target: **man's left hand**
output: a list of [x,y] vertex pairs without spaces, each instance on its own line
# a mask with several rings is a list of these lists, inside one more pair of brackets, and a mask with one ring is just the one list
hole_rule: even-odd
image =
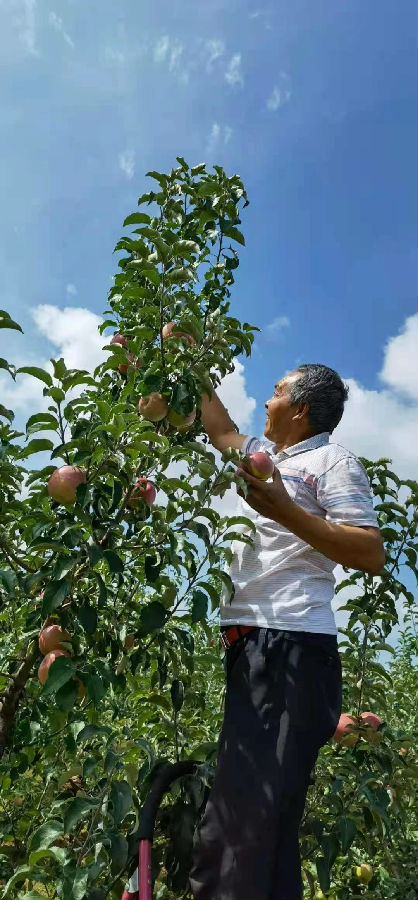
[[274,521],[280,521],[280,513],[289,509],[289,505],[293,503],[284,485],[280,474],[277,468],[274,469],[273,476],[273,480],[267,482],[255,477],[239,466],[237,468],[237,474],[245,480],[249,486],[249,490],[245,498],[243,491],[237,487],[237,493],[256,511],[261,515]]

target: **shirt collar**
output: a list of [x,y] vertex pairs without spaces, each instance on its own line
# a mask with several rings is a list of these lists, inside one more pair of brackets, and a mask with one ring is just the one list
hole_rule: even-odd
[[[328,443],[329,443],[330,433],[328,432],[322,432],[283,450],[274,454],[280,459],[283,459],[287,457],[293,456],[306,451],[318,448]],[[274,453],[274,446],[273,451]]]

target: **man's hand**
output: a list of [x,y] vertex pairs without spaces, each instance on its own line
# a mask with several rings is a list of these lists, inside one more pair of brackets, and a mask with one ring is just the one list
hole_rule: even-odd
[[261,515],[283,526],[331,560],[348,568],[358,569],[377,576],[385,564],[385,556],[382,538],[378,528],[333,523],[325,520],[318,515],[310,513],[295,503],[288,495],[279,472],[275,467],[272,482],[265,482],[253,476],[239,466],[236,473],[245,480],[250,488],[246,497],[237,486],[237,493],[255,510]]
[[267,482],[255,477],[239,466],[237,468],[237,474],[245,480],[249,486],[249,490],[245,498],[243,491],[237,488],[237,493],[256,511],[261,515],[272,520],[276,521],[280,518],[280,514],[286,511],[293,503],[284,485],[279,470],[275,468],[273,474],[273,481]]

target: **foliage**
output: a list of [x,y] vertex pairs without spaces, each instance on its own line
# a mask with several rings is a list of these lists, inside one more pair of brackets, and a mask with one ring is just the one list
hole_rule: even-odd
[[[235,478],[236,451],[224,452],[221,466],[207,447],[200,416],[202,394],[232,369],[235,355],[250,354],[255,327],[229,316],[230,295],[239,258],[234,244],[244,244],[238,211],[248,203],[241,180],[214,166],[214,175],[179,158],[179,166],[168,174],[149,173],[158,185],[138,199],[139,208],[123,223],[134,230],[115,245],[120,257],[102,329],[126,335],[127,348],[104,337],[109,356],[94,372],[68,370],[63,359],[52,361],[51,371],[0,362],[14,380],[24,371],[44,384],[45,408],[29,417],[24,434],[14,429],[14,413],[0,406],[1,521],[0,552],[0,871],[5,897],[28,900],[46,896],[68,900],[118,898],[135,862],[140,809],[163,761],[199,760],[198,772],[171,785],[157,817],[152,863],[156,898],[188,897],[187,879],[194,828],[204,808],[214,769],[222,711],[224,676],[213,620],[222,587],[233,598],[234,587],[224,568],[232,559],[231,540],[252,540],[234,530],[246,518],[221,516],[211,505],[212,494],[222,496]],[[355,748],[323,748],[303,825],[302,849],[308,897],[332,880],[341,898],[363,896],[352,876],[354,862],[366,857],[379,859],[379,872],[367,888],[369,897],[408,887],[402,847],[412,848],[415,828],[409,797],[414,770],[416,718],[402,687],[413,690],[411,631],[404,630],[399,651],[388,669],[380,659],[403,604],[410,608],[414,599],[401,579],[401,566],[415,570],[416,482],[399,480],[383,460],[367,464],[388,554],[385,570],[378,579],[356,571],[346,579],[357,595],[345,605],[349,616],[342,647],[345,673],[344,711],[376,710],[384,720],[376,745],[365,727]],[[35,676],[42,658],[36,640],[44,623],[59,623],[72,635],[66,656],[54,661],[43,689]],[[48,497],[47,480],[57,465],[81,465],[87,476],[74,505],[61,506]],[[196,407],[196,420],[186,433],[179,432],[166,419],[154,424],[137,415],[138,399],[157,390],[176,413],[187,415]],[[150,478],[159,491],[155,505],[128,504],[138,476]],[[163,326],[171,320],[191,339],[163,338]],[[48,453],[48,465],[30,469],[27,461],[38,452]],[[0,313],[0,327],[22,330],[6,313]],[[386,785],[396,785],[396,803],[389,796]]]

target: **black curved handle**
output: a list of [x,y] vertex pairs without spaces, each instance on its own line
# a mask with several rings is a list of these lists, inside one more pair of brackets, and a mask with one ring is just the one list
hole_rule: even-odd
[[182,776],[194,773],[201,762],[190,760],[185,760],[175,763],[168,763],[161,767],[156,776],[149,793],[142,807],[139,826],[135,836],[138,841],[146,839],[152,842],[154,833],[156,816],[162,799],[165,793],[173,781]]

